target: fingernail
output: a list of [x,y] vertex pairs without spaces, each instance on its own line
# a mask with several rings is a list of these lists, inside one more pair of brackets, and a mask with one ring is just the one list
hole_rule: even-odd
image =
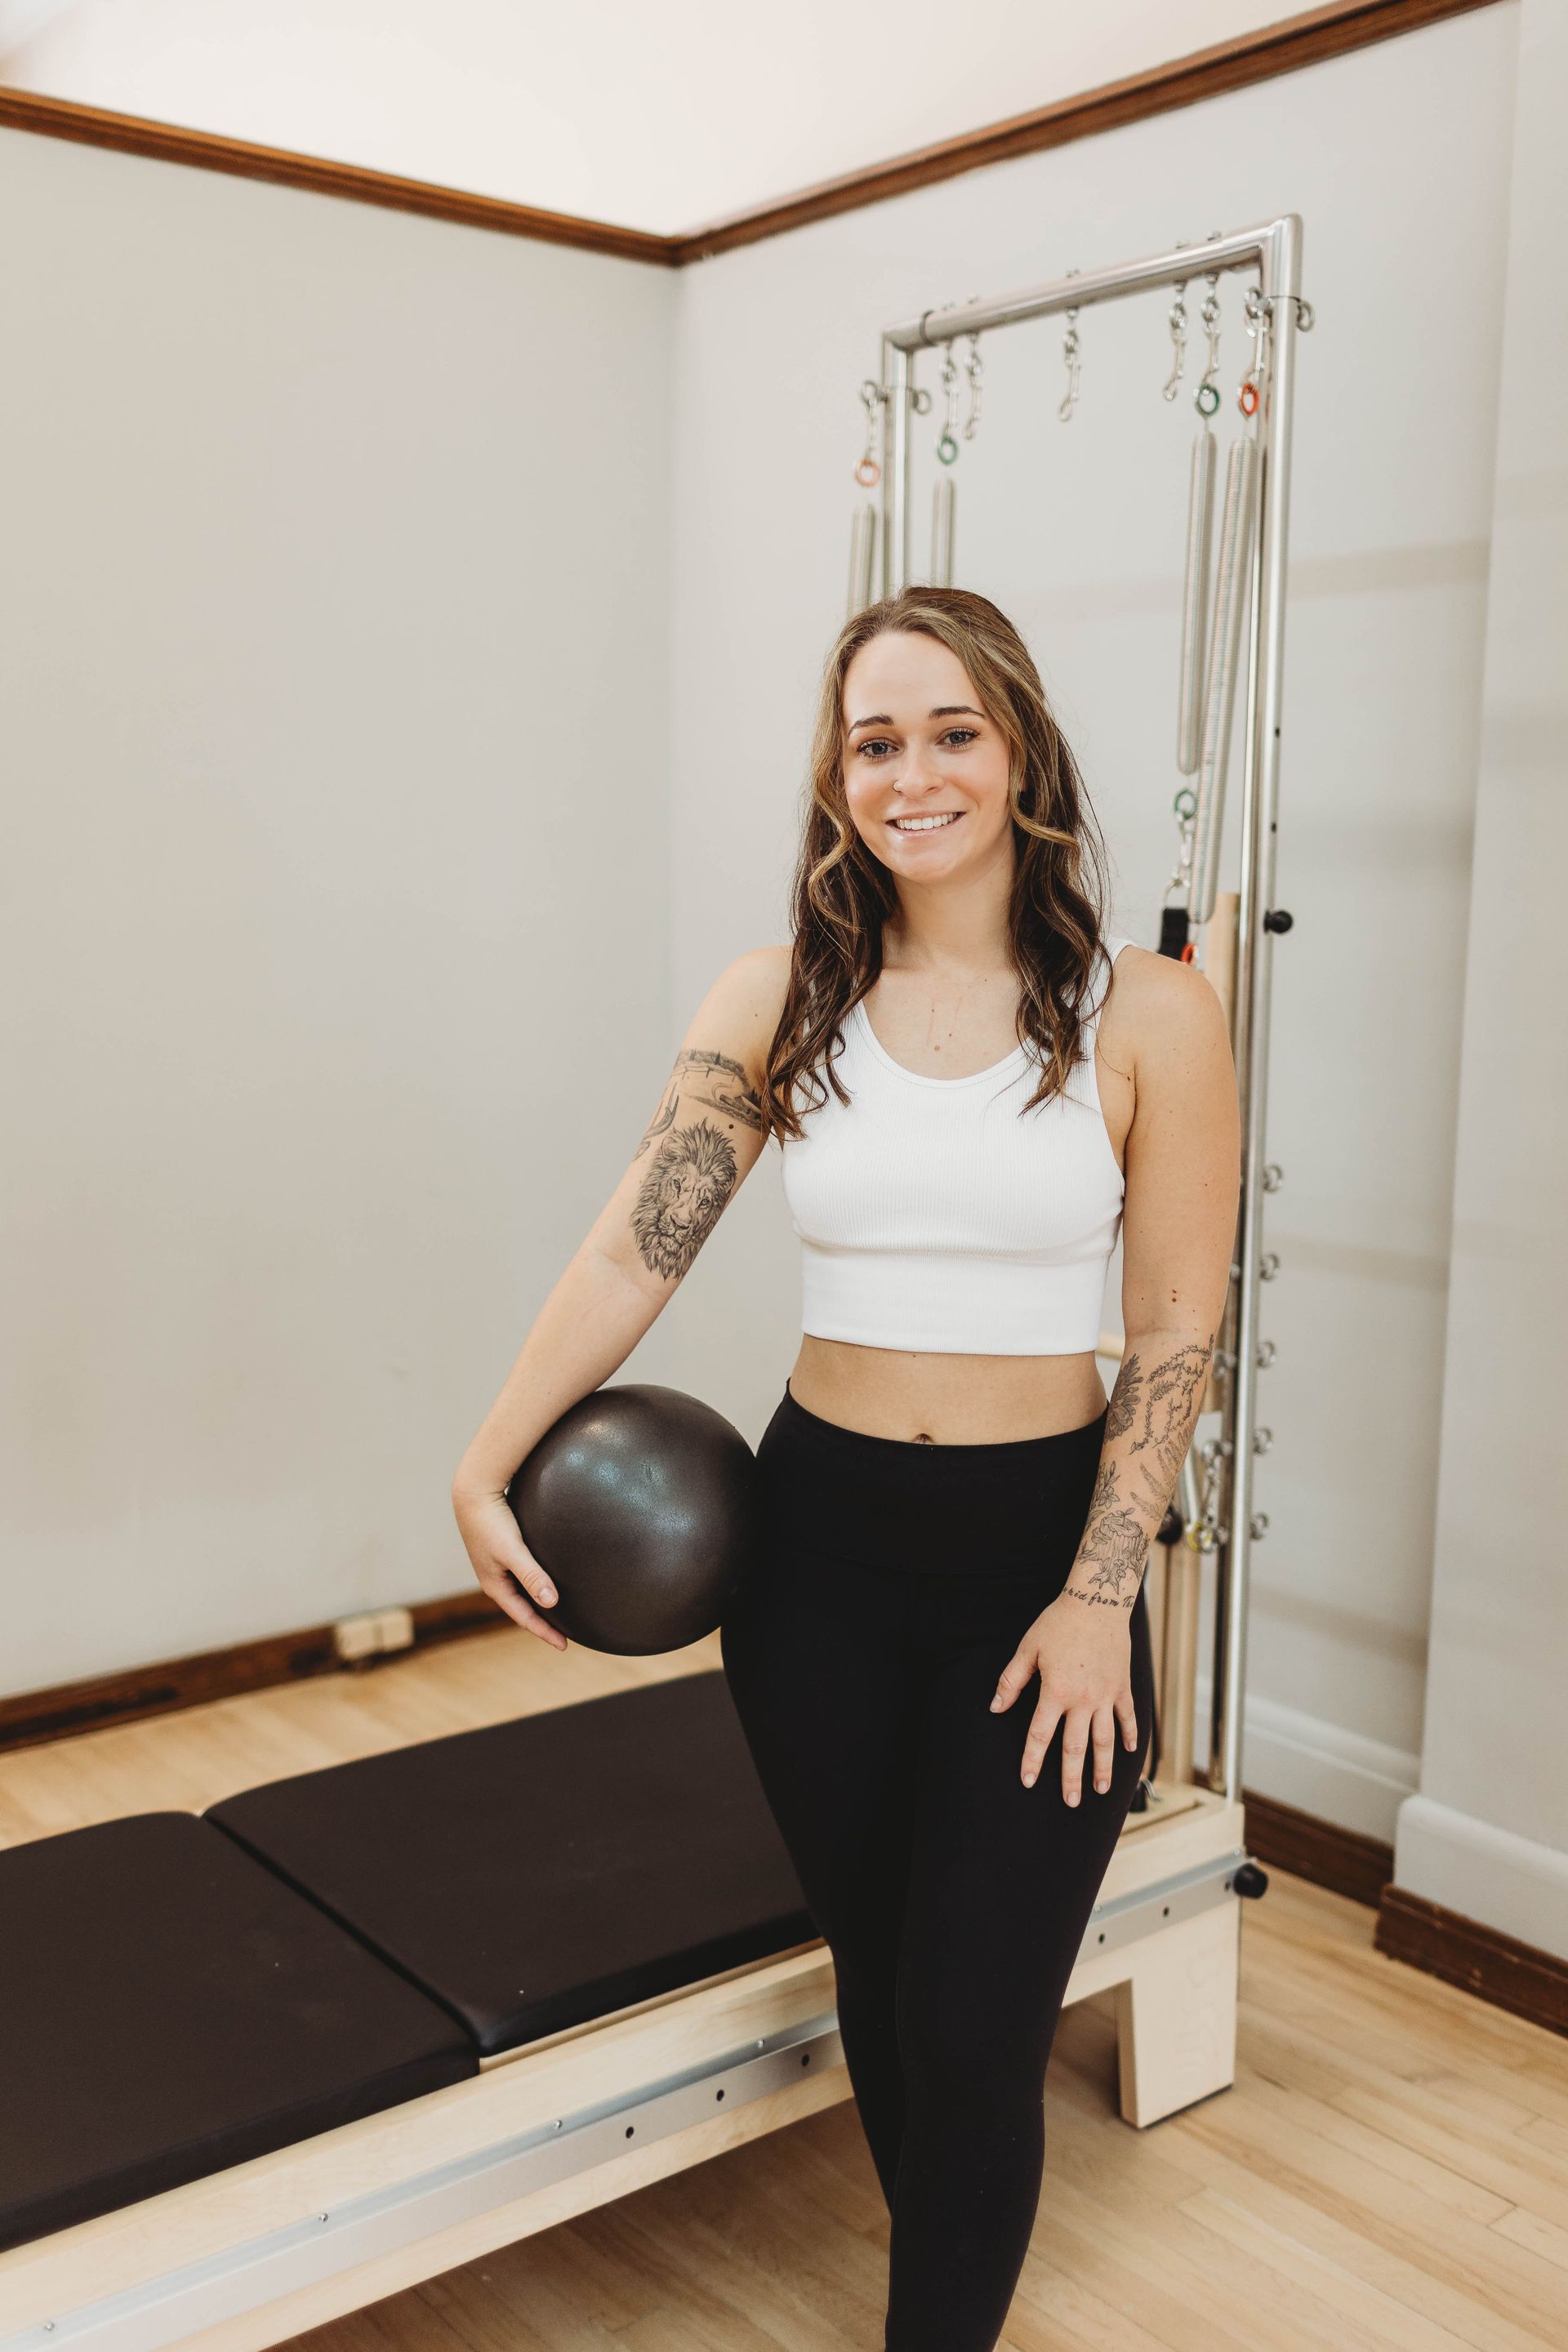
[[1079,1796],[1077,1790],[1068,1793],[1067,1801],[1069,1805],[1076,1805],[1079,1801]]
[[1036,1774],[1032,1772],[1026,1772],[1023,1777],[1025,1787],[1032,1787],[1035,1783]]
[[1000,1706],[1000,1700],[998,1696],[994,1696],[989,1704],[989,1711],[997,1711]]
[[546,1587],[542,1589],[541,1597],[542,1604],[547,1607],[554,1605],[558,1596],[552,1588]]
[[1096,1791],[1101,1793],[1105,1792],[1109,1786],[1109,1782],[1102,1780],[1097,1780],[1094,1785]]

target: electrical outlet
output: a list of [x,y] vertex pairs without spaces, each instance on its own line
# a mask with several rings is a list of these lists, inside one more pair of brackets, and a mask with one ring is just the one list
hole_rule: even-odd
[[360,1613],[338,1622],[333,1628],[334,1649],[340,1661],[350,1664],[381,1654],[410,1648],[414,1643],[414,1628],[411,1611],[402,1606]]

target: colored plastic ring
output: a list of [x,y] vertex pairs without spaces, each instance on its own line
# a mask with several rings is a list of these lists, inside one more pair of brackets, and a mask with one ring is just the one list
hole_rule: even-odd
[[1213,383],[1205,383],[1200,384],[1194,395],[1194,403],[1200,413],[1205,416],[1212,416],[1216,413],[1220,404],[1220,395],[1216,387]]
[[1195,793],[1191,788],[1184,787],[1178,789],[1173,801],[1173,810],[1179,818],[1185,819],[1195,816],[1197,803]]
[[942,463],[948,466],[953,463],[959,454],[959,445],[955,437],[949,432],[943,432],[937,444],[937,455]]
[[1259,404],[1259,386],[1254,382],[1248,379],[1241,385],[1238,394],[1238,404],[1243,414],[1249,417],[1257,414]]
[[881,469],[879,462],[870,458],[862,458],[855,467],[855,480],[864,487],[872,487],[879,480]]

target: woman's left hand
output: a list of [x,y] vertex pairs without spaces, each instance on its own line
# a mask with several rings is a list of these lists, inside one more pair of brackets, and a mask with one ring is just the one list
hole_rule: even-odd
[[1084,1759],[1092,1737],[1095,1790],[1103,1793],[1111,1784],[1116,1723],[1120,1723],[1127,1748],[1137,1747],[1136,1716],[1131,1684],[1131,1629],[1128,1611],[1089,1604],[1063,1591],[1031,1622],[1000,1678],[990,1711],[1005,1711],[1037,1671],[1041,1688],[1021,1761],[1024,1785],[1033,1786],[1059,1720],[1063,1721],[1063,1796],[1068,1805],[1078,1803],[1082,1786]]

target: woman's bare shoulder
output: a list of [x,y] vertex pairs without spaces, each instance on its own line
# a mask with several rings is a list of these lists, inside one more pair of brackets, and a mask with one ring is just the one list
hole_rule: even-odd
[[763,1063],[769,1051],[785,1003],[793,951],[789,944],[760,946],[736,956],[718,975],[689,1033],[689,1045],[700,1036],[740,1060],[753,1087],[760,1083]]
[[746,973],[759,987],[776,992],[779,1010],[782,1010],[794,953],[793,946],[786,942],[763,946],[745,951],[735,959],[731,970]]
[[1107,1054],[1116,1060],[1128,1059],[1146,1071],[1159,1063],[1184,1065],[1220,1056],[1229,1060],[1229,1044],[1223,1006],[1212,983],[1198,967],[1131,943],[1117,955],[1100,1027]]

